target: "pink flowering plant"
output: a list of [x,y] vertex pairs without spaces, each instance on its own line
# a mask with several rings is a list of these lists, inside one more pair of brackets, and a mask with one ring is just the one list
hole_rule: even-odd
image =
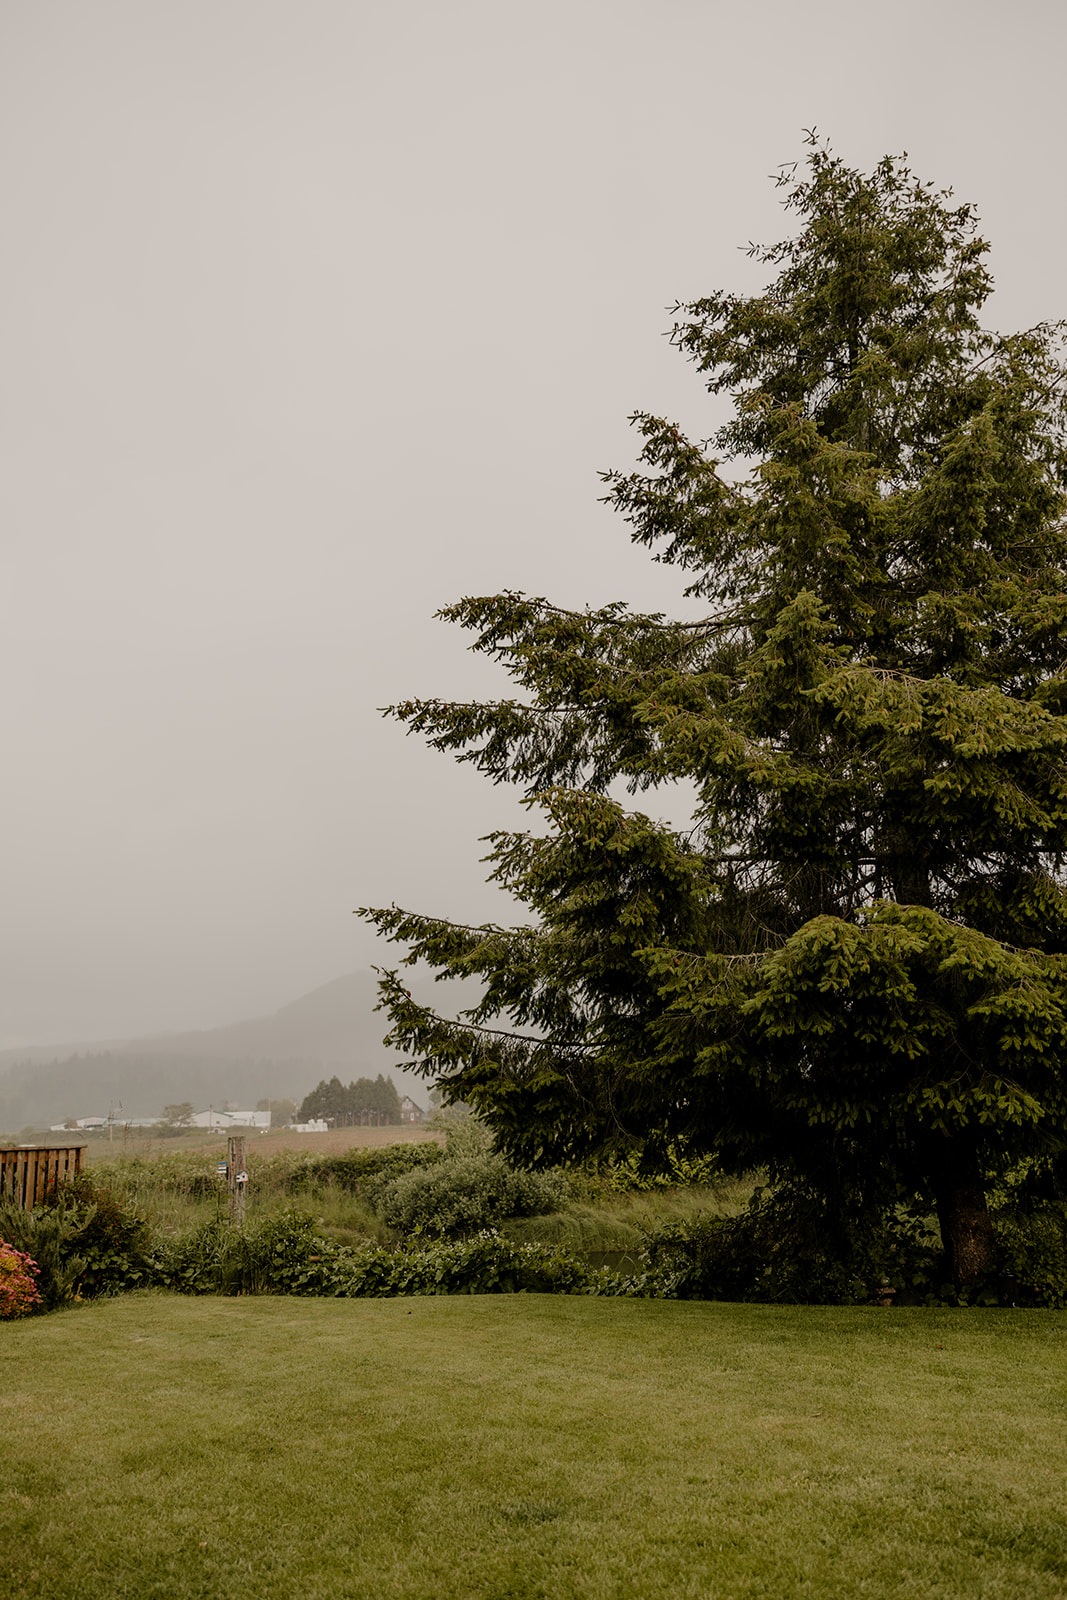
[[41,1298],[37,1285],[37,1263],[27,1254],[0,1240],[0,1320],[15,1318],[29,1313],[40,1305]]

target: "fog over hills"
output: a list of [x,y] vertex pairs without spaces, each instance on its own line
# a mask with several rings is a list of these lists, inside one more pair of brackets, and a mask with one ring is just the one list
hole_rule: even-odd
[[[425,1106],[429,1084],[399,1067],[403,1058],[382,1045],[388,1018],[374,1010],[378,992],[373,972],[361,971],[345,975],[306,994],[272,1014],[210,1029],[129,1039],[71,1042],[0,1051],[0,1128],[9,1131],[25,1126],[107,1113],[109,1105],[121,1103],[124,1117],[157,1117],[165,1104],[191,1100],[199,1109],[229,1100],[247,1107],[260,1098],[290,1096],[298,1100],[322,1078],[336,1074],[344,1080],[391,1073],[400,1088]],[[410,987],[420,1000],[442,1002],[441,986],[415,979]]]

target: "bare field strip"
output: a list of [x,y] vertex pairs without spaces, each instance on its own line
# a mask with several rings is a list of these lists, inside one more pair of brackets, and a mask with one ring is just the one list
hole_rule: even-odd
[[[247,1147],[263,1157],[284,1152],[300,1152],[318,1155],[336,1155],[355,1149],[368,1149],[404,1143],[435,1142],[444,1145],[444,1135],[431,1133],[417,1127],[404,1126],[352,1127],[320,1133],[298,1134],[284,1128],[268,1133],[246,1132]],[[93,1138],[86,1147],[85,1158],[88,1163],[106,1161],[122,1155],[146,1157],[178,1153],[225,1150],[227,1146],[227,1133],[204,1132],[175,1139],[128,1138],[123,1140],[120,1133],[113,1141]]]

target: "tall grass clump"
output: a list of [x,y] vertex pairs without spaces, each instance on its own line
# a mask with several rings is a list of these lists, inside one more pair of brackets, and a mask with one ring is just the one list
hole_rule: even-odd
[[[425,1143],[352,1150],[340,1155],[320,1155],[309,1152],[278,1152],[264,1156],[252,1148],[247,1155],[249,1205],[258,1213],[284,1210],[296,1201],[310,1205],[331,1229],[359,1237],[381,1237],[383,1232],[376,1207],[380,1193],[397,1175],[441,1161],[444,1154],[436,1144]],[[224,1220],[228,1212],[229,1199],[225,1176],[218,1174],[219,1154],[211,1151],[169,1151],[153,1157],[120,1157],[94,1166],[98,1179],[144,1215],[155,1229],[171,1235]]]

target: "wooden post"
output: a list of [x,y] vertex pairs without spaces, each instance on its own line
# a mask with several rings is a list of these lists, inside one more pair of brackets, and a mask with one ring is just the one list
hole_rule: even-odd
[[228,1142],[228,1167],[227,1178],[229,1190],[229,1216],[231,1226],[240,1226],[244,1223],[247,1180],[245,1145],[246,1141],[244,1136],[230,1136]]

